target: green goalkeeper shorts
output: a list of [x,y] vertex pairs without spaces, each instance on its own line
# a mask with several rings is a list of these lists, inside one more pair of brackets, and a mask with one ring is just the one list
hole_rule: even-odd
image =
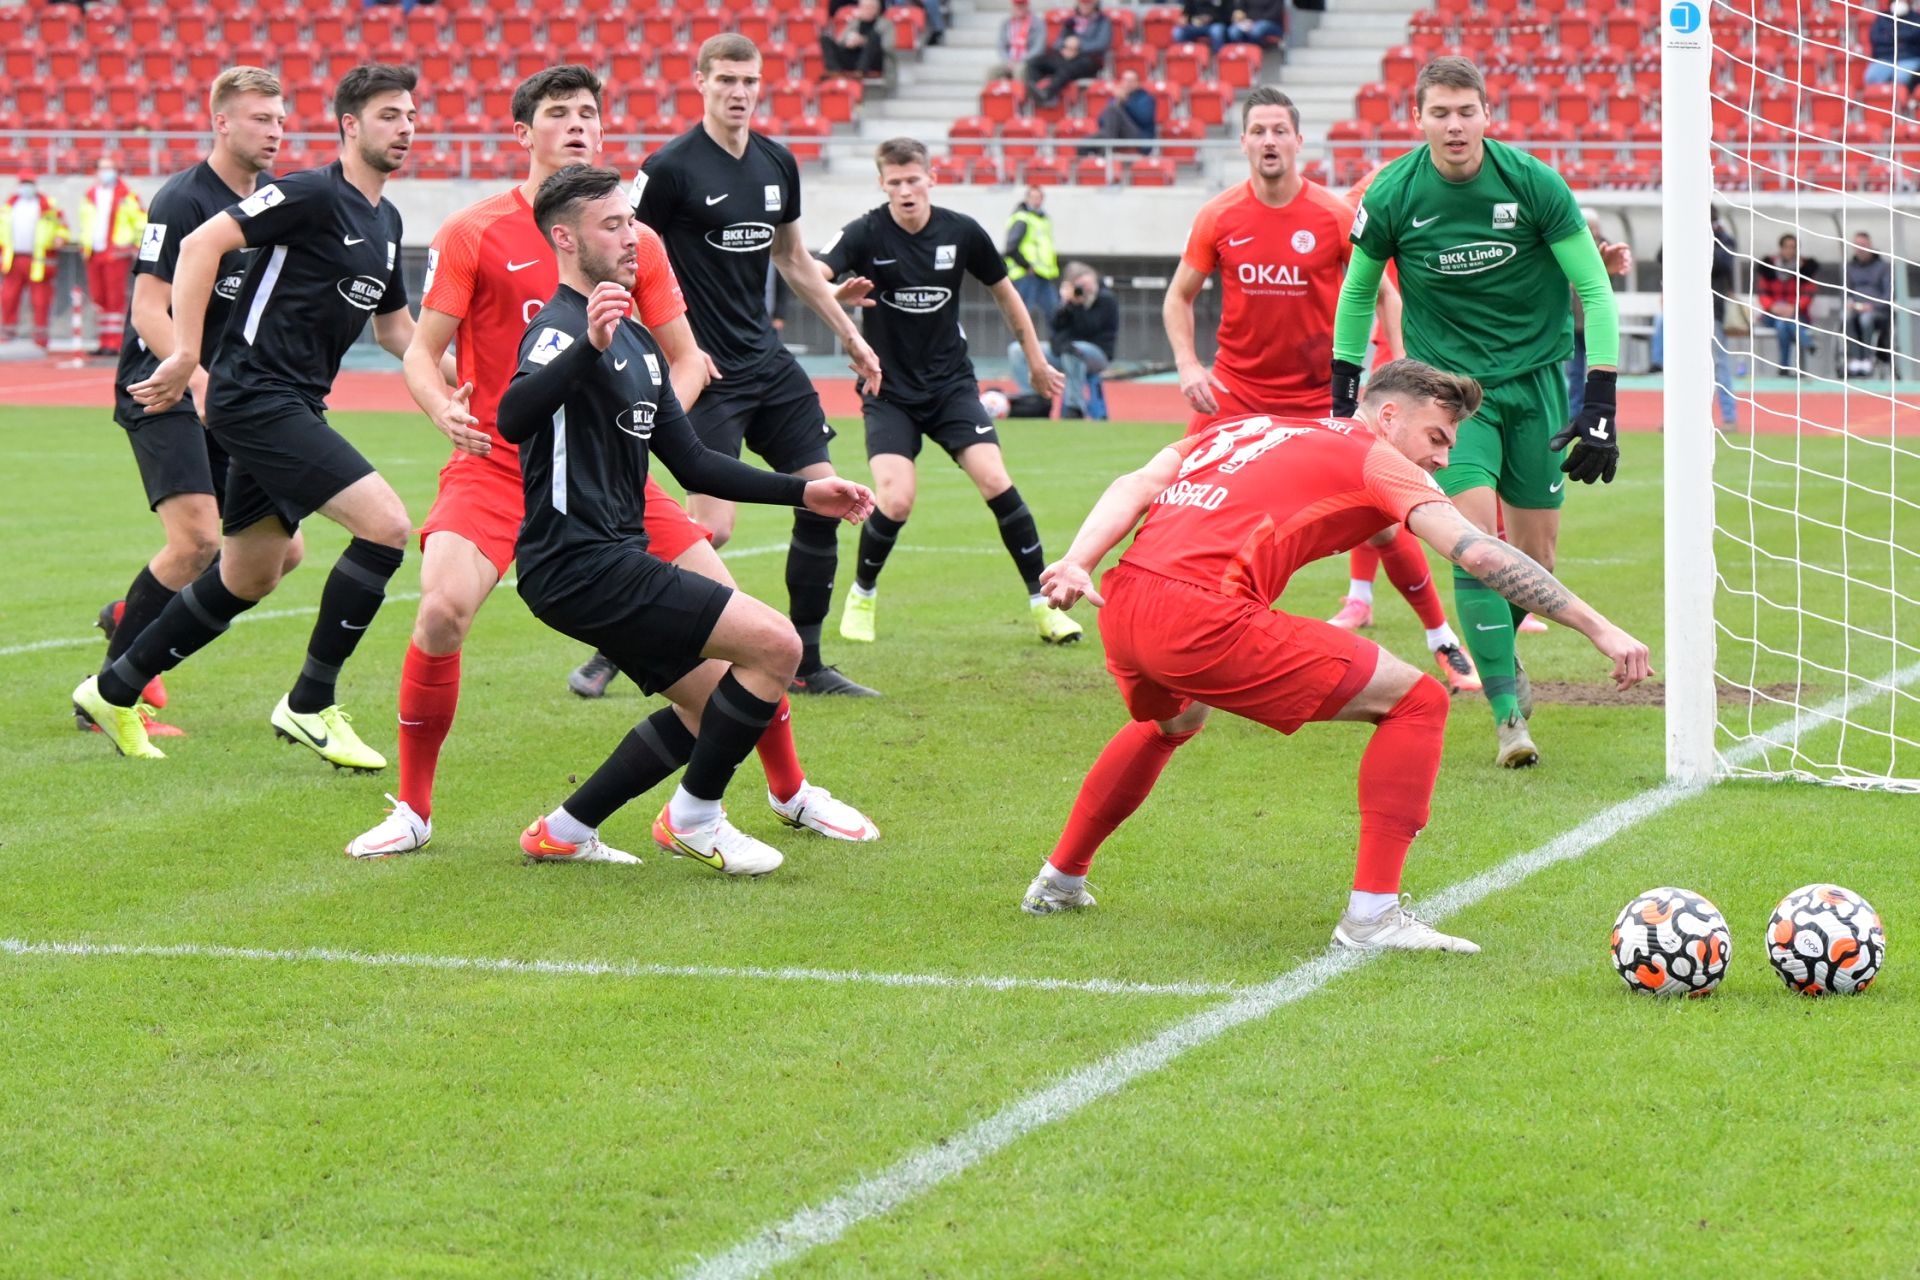
[[1482,406],[1474,417],[1461,424],[1448,466],[1435,477],[1449,497],[1480,487],[1493,487],[1506,505],[1526,509],[1558,509],[1563,503],[1566,478],[1559,468],[1564,452],[1551,450],[1547,442],[1571,420],[1564,366],[1554,362],[1485,388]]

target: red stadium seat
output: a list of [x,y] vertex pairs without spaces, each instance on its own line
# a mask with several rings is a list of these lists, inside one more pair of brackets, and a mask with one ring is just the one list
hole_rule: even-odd
[[1191,85],[1202,79],[1209,63],[1209,45],[1197,42],[1176,43],[1164,51],[1165,80],[1177,85]]
[[1131,70],[1144,81],[1151,78],[1154,64],[1157,58],[1157,53],[1137,49],[1115,51],[1110,60],[1111,65],[1110,74],[1117,80],[1127,71]]
[[1109,80],[1094,80],[1087,83],[1084,88],[1081,101],[1082,114],[1091,119],[1098,120],[1105,108],[1116,99],[1118,91],[1116,83]]
[[1393,89],[1407,94],[1412,91],[1422,60],[1409,45],[1400,45],[1389,49],[1382,55],[1381,72],[1381,82]]
[[[544,41],[550,49],[566,50],[582,46],[585,42],[581,18],[576,12],[557,11],[549,14],[544,23]],[[428,10],[415,10],[415,16]]]
[[116,128],[124,128],[141,115],[144,94],[142,85],[129,77],[122,77],[106,83],[106,115]]
[[1065,184],[1068,178],[1068,166],[1065,160],[1040,158],[1027,161],[1023,171],[1023,181],[1028,184],[1044,186]]
[[651,79],[651,52],[639,44],[626,43],[615,46],[605,54],[610,77],[615,87],[639,81]]
[[691,77],[694,67],[695,47],[686,41],[675,41],[665,45],[659,54],[658,74],[667,80],[676,82],[685,81]]
[[797,119],[814,113],[809,88],[802,82],[793,81],[780,84],[763,95],[763,104],[769,107],[772,117],[776,120]]
[[[487,44],[491,39],[490,23],[484,13],[470,11],[454,15],[451,22],[452,43],[460,49],[469,49]],[[409,26],[410,37],[413,29]]]
[[979,103],[981,116],[994,121],[1003,121],[1011,119],[1016,115],[1019,97],[1015,82],[1009,78],[990,82],[981,92]]
[[1237,89],[1251,88],[1259,77],[1264,59],[1264,50],[1258,46],[1249,44],[1232,44],[1223,48],[1216,60],[1216,73],[1222,83]]
[[950,128],[948,136],[952,155],[959,160],[971,160],[985,156],[987,151],[987,140],[993,136],[994,122],[985,116],[973,116],[956,120]]
[[741,35],[752,41],[764,51],[765,47],[774,40],[776,16],[771,9],[757,7],[737,14],[735,18],[735,30]]
[[[128,45],[133,49],[159,48],[164,40],[164,19],[162,13],[151,10],[134,12],[129,15]],[[13,41],[0,32],[0,44],[9,44]]]
[[244,8],[238,11],[230,11],[219,21],[218,38],[223,42],[230,45],[250,45],[260,38],[261,33],[254,12]]
[[1524,82],[1516,86],[1505,95],[1505,121],[1509,129],[1529,129],[1538,124],[1544,117],[1545,98],[1538,87],[1530,82]]
[[[24,6],[14,6],[0,10],[0,48],[26,43],[29,39],[27,19],[31,11]],[[151,18],[156,23],[155,34],[157,40],[157,14]]]
[[1204,81],[1190,87],[1186,98],[1188,115],[1192,119],[1209,126],[1218,126],[1224,123],[1234,97],[1233,91],[1213,81]]
[[686,25],[690,42],[696,46],[726,30],[728,25],[728,20],[724,14],[718,12],[694,11],[688,20]]
[[1064,143],[1076,143],[1093,139],[1098,134],[1098,125],[1095,119],[1081,117],[1062,120],[1055,124],[1052,131],[1053,137]]
[[931,172],[935,182],[944,185],[962,185],[968,182],[970,173],[970,166],[967,158],[959,158],[947,156],[936,156],[931,159]]
[[670,88],[671,108],[675,114],[683,118],[700,118],[704,113],[704,99],[701,91],[695,84],[683,83]]
[[488,46],[483,48],[469,51],[467,59],[467,72],[469,80],[480,87],[487,88],[500,86],[507,81],[506,54],[499,46]]
[[1638,46],[1649,31],[1658,29],[1649,25],[1641,15],[1628,11],[1622,11],[1607,15],[1604,22],[1604,43],[1615,50],[1630,50]]
[[1182,10],[1177,6],[1153,6],[1144,10],[1141,21],[1141,43],[1151,50],[1165,49],[1173,42],[1173,30],[1182,22]]
[[[499,42],[509,50],[519,50],[534,46],[536,42],[535,24],[531,14],[509,10],[501,15],[499,25]],[[375,9],[367,9],[368,14],[375,13]]]
[[1170,187],[1175,185],[1177,176],[1176,167],[1172,161],[1162,157],[1150,157],[1137,160],[1127,169],[1127,180],[1133,185],[1145,187]]
[[788,146],[797,159],[808,162],[817,161],[821,158],[824,149],[821,141],[832,134],[832,124],[822,117],[815,114],[787,122],[785,129],[789,135]]
[[48,124],[52,115],[50,97],[45,87],[37,83],[20,83],[15,85],[13,93],[15,108],[25,128],[43,128]]
[[623,119],[637,123],[658,115],[666,99],[665,86],[657,79],[647,75],[628,80],[615,81],[614,90],[620,97]]
[[1557,92],[1554,99],[1555,118],[1562,124],[1572,126],[1585,126],[1596,118],[1594,95],[1584,85],[1567,85]]
[[677,13],[669,10],[644,14],[640,19],[641,38],[645,44],[660,47],[682,42],[684,26]]
[[1848,118],[1849,104],[1845,98],[1836,94],[1820,92],[1809,92],[1806,96],[1808,103],[1808,118],[1815,127],[1824,131],[1836,132],[1845,127]]
[[1110,163],[1104,156],[1084,156],[1077,159],[1074,163],[1072,171],[1072,180],[1075,185],[1092,185],[1101,186],[1110,185],[1114,180],[1118,166]]
[[1375,124],[1384,124],[1397,113],[1398,98],[1385,84],[1373,83],[1362,87],[1356,96],[1356,114],[1359,119]]
[[1048,136],[1047,126],[1043,122],[1027,118],[1016,118],[1001,123],[1000,132],[1002,143],[1001,153],[1010,165],[1052,153],[1052,147],[1041,145],[1040,140]]
[[885,16],[894,22],[896,50],[917,52],[923,45],[923,31],[926,20],[925,12],[916,5],[897,5],[885,11]]
[[969,170],[970,179],[974,184],[995,185],[1001,181],[1001,171],[999,165],[991,158],[982,157],[971,161]]
[[1138,15],[1133,9],[1123,6],[1112,6],[1105,10],[1113,27],[1112,45],[1117,48],[1132,47],[1140,44]]
[[1196,162],[1198,157],[1197,148],[1191,145],[1169,145],[1179,142],[1194,142],[1206,136],[1206,126],[1198,121],[1190,119],[1175,119],[1163,122],[1158,130],[1161,144],[1160,155],[1178,164],[1191,164]]
[[858,105],[864,97],[864,88],[859,80],[841,76],[835,76],[821,83],[818,93],[818,112],[832,123],[851,123]]

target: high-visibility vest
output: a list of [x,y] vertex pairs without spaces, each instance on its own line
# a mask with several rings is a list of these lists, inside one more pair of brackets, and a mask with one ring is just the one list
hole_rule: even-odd
[[[1048,280],[1057,279],[1059,272],[1053,241],[1050,218],[1046,214],[1020,208],[1011,218],[1008,225],[1021,224],[1024,228],[1019,247],[1021,255],[1037,277]],[[1010,278],[1017,280],[1028,274],[1028,269],[1011,257],[1006,260]]]
[[[109,250],[132,250],[140,244],[147,218],[143,206],[138,196],[123,183],[115,183],[122,196],[114,206],[107,244]],[[80,245],[83,258],[91,256],[95,239],[95,225],[98,207],[96,197],[99,187],[88,188],[81,206],[80,221]]]
[[[30,281],[37,284],[47,280],[51,254],[66,244],[69,238],[69,230],[59,209],[44,197],[36,197],[41,207],[41,214],[36,226],[34,242],[31,248],[32,259]],[[12,241],[12,200],[0,205],[0,276],[12,272],[17,248]]]

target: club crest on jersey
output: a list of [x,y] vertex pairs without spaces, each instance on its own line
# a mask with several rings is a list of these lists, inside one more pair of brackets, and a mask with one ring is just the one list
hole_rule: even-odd
[[774,227],[764,223],[737,223],[709,231],[705,237],[706,242],[715,248],[730,252],[743,253],[755,252],[768,248],[774,239]]
[[240,211],[250,217],[258,216],[270,208],[283,202],[285,198],[284,193],[276,184],[269,184],[238,204]]
[[941,309],[952,296],[953,290],[943,287],[930,286],[926,287],[907,287],[884,292],[880,296],[881,300],[898,311],[918,314],[932,313]]
[[155,262],[159,260],[165,242],[167,225],[149,222],[145,228],[138,256],[140,261]]
[[654,429],[657,406],[655,402],[641,401],[636,403],[628,410],[623,411],[617,416],[615,425],[622,431],[644,441],[650,439]]
[[1303,255],[1309,253],[1314,249],[1317,242],[1311,230],[1301,229],[1295,232],[1291,239],[1291,246],[1295,252]]
[[1514,229],[1517,225],[1517,202],[1499,202],[1492,205],[1491,229]]
[[783,207],[782,187],[778,184],[767,184],[764,188],[764,209],[769,212],[779,212]]
[[529,362],[539,365],[546,365],[568,348],[574,340],[572,336],[554,327],[545,327],[537,337],[528,355]]
[[661,383],[661,372],[656,356],[651,353],[643,353],[643,361],[652,382],[657,388]]
[[955,267],[957,252],[957,246],[949,244],[936,246],[935,261],[934,266],[936,270],[946,270]]
[[352,278],[338,281],[336,287],[341,296],[356,308],[371,312],[377,307],[386,290],[386,279],[367,275],[360,275]]
[[1510,243],[1495,241],[1463,243],[1425,255],[1424,264],[1429,270],[1441,275],[1458,276],[1477,274],[1496,269],[1516,259],[1519,251]]

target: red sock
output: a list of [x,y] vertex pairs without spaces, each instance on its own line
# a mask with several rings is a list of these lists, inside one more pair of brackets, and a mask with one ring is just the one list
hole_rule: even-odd
[[1420,540],[1402,525],[1391,543],[1380,552],[1389,579],[1413,608],[1424,627],[1431,630],[1447,625],[1444,607],[1434,586],[1431,570]]
[[1371,582],[1375,578],[1381,559],[1379,550],[1368,543],[1364,542],[1350,550],[1350,578],[1355,581]]
[[398,701],[399,798],[423,818],[430,817],[433,786],[439,753],[454,720],[459,696],[460,652],[431,656],[410,643],[404,659]]
[[1057,870],[1069,875],[1085,875],[1100,844],[1142,804],[1176,748],[1197,733],[1198,729],[1176,735],[1163,735],[1152,721],[1133,721],[1117,733],[1101,753],[1083,783],[1065,829],[1048,862]]
[[1423,676],[1377,726],[1360,762],[1359,777],[1360,838],[1354,888],[1364,893],[1398,893],[1402,869],[1411,842],[1428,821],[1431,799],[1440,763],[1449,702],[1446,690],[1432,676]]
[[806,779],[798,758],[790,723],[790,707],[787,697],[783,695],[773,718],[755,745],[766,776],[770,792],[782,802],[789,800],[804,786]]

